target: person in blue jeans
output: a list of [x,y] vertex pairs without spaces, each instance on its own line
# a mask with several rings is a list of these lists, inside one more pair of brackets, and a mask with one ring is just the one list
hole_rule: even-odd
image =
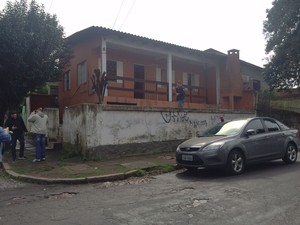
[[182,81],[178,81],[177,83],[176,90],[176,99],[178,103],[178,107],[181,108],[183,107],[185,98],[185,93],[184,88],[181,82]]
[[9,128],[4,128],[0,127],[0,169],[2,169],[2,143],[9,143],[11,140],[11,136],[9,132]]
[[45,138],[47,134],[48,121],[48,117],[47,115],[43,113],[43,109],[42,108],[38,108],[38,109],[33,111],[28,118],[28,122],[30,123],[30,132],[33,133],[34,137],[35,144],[36,150],[35,158],[32,162],[38,162],[46,160],[46,143]]

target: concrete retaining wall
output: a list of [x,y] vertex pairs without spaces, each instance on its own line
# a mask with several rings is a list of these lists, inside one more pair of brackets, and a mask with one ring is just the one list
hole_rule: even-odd
[[109,154],[115,152],[113,155],[129,155],[148,152],[140,149],[145,149],[145,144],[149,147],[149,151],[154,152],[158,149],[161,151],[170,151],[174,149],[174,143],[178,144],[181,141],[200,134],[209,127],[219,122],[222,115],[227,120],[244,117],[254,116],[254,114],[248,113],[230,113],[195,110],[185,110],[162,108],[142,108],[134,106],[106,106],[90,104],[82,104],[66,109],[63,118],[63,143],[70,145],[82,154],[88,157],[96,157],[105,158]]

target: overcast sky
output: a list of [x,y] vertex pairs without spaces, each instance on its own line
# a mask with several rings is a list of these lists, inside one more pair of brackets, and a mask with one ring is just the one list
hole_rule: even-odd
[[[212,48],[227,54],[227,50],[236,49],[240,50],[240,59],[259,66],[263,66],[265,56],[265,39],[263,33],[263,22],[266,18],[266,9],[272,7],[273,0],[160,0],[86,0],[82,1],[76,0],[35,0],[39,3],[43,3],[45,7],[45,11],[51,14],[56,14],[60,24],[64,27],[66,36],[91,26],[99,26],[170,43],[200,50],[204,50]],[[7,1],[5,0],[0,0],[0,8],[3,9]]]

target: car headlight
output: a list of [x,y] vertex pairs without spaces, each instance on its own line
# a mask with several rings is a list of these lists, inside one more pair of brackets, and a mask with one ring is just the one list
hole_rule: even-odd
[[207,146],[203,148],[203,151],[217,150],[221,148],[224,144],[223,142],[216,142],[214,143],[213,143],[209,145],[207,145]]

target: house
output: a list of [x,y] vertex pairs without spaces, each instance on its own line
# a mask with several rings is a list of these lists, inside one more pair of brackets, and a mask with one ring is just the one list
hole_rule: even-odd
[[[198,135],[208,127],[218,122],[221,116],[227,120],[252,116],[255,114],[256,98],[257,91],[268,87],[261,77],[262,68],[240,60],[239,55],[239,50],[231,49],[225,54],[212,49],[201,51],[130,34],[100,27],[89,27],[70,36],[67,40],[73,51],[73,56],[63,78],[59,84],[59,98],[60,116],[63,122],[62,131],[63,143],[74,153],[80,153],[83,157],[102,158],[127,155],[143,154],[155,151],[173,151],[180,141]],[[179,79],[184,84],[186,97],[183,110],[177,107],[175,87]],[[100,88],[93,81],[98,73],[100,81],[105,73],[108,86],[103,93],[103,99],[98,96]]]
[[182,81],[186,91],[186,96],[184,108],[215,108],[227,110],[250,111],[255,110],[255,93],[260,90],[268,88],[262,77],[262,68],[239,59],[239,50],[233,49],[226,54],[210,49],[203,51],[188,48],[172,44],[101,27],[92,26],[68,37],[68,41],[73,51],[73,57],[70,62],[70,67],[66,68],[63,80],[59,83],[59,98],[60,114],[68,106],[86,103],[98,103],[99,101],[94,89],[92,79],[95,69],[100,69],[101,73],[105,72],[108,80],[108,85],[102,102],[107,105],[133,105],[143,107],[164,107],[177,108],[175,86],[177,81]]

